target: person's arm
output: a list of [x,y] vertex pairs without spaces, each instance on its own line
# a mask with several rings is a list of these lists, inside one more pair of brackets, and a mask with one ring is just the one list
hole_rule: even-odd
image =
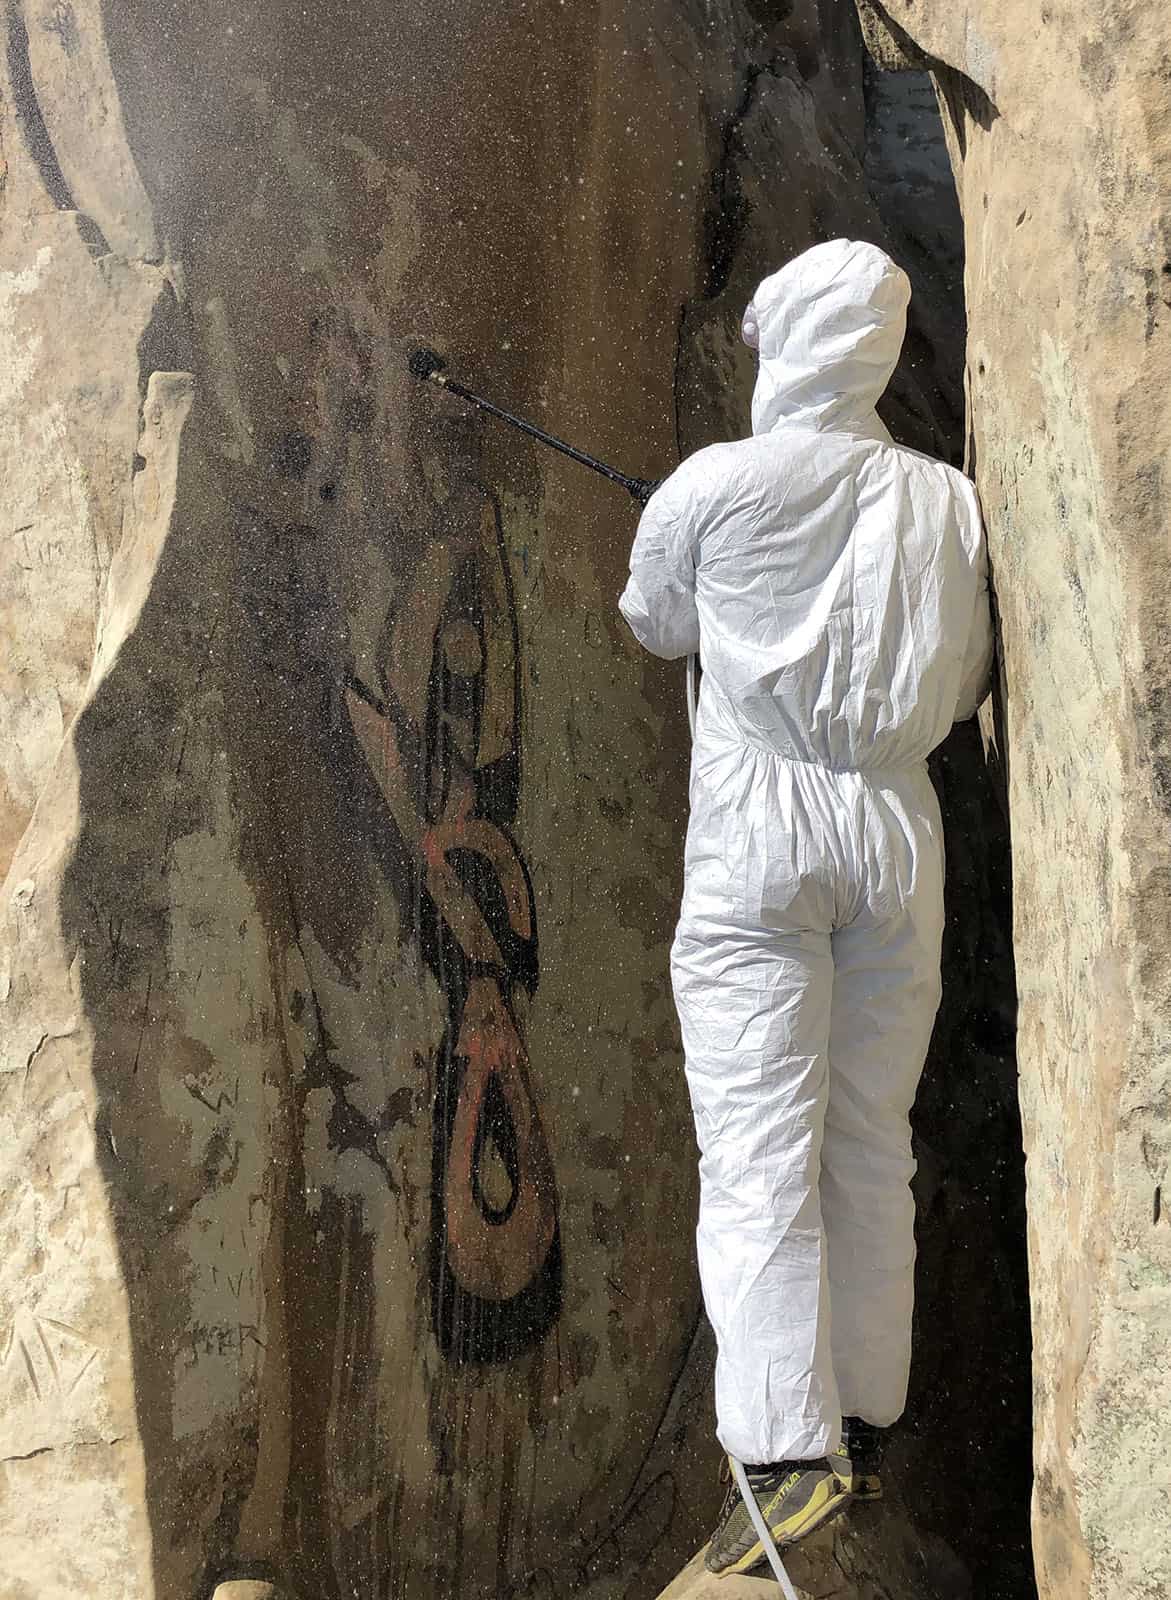
[[699,625],[695,597],[695,570],[696,548],[693,509],[676,472],[654,493],[641,518],[630,557],[630,577],[618,606],[639,642],[650,652],[665,659],[675,659],[699,651]]
[[964,654],[960,688],[953,720],[959,722],[972,718],[990,692],[994,642],[989,586],[989,567],[986,543],[978,501],[974,489],[969,485],[970,493],[968,501],[978,538],[977,573],[977,591]]

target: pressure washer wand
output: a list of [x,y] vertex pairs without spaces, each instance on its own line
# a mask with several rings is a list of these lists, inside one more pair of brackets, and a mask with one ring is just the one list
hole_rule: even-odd
[[447,362],[436,352],[426,347],[414,350],[409,359],[409,369],[416,378],[434,383],[479,409],[517,428],[521,431],[625,488],[640,506],[645,507],[659,483],[628,476],[520,417],[475,394],[443,373]]

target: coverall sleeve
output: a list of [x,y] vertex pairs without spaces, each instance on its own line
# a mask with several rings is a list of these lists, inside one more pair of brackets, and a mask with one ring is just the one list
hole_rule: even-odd
[[676,473],[653,495],[641,517],[630,558],[630,578],[619,602],[620,610],[640,643],[655,655],[672,660],[699,651],[699,625],[695,597],[696,539],[693,531],[695,519],[682,481],[684,474]]
[[989,567],[986,542],[978,503],[974,489],[970,490],[970,505],[979,542],[977,561],[977,592],[964,655],[960,689],[953,720],[960,723],[974,715],[990,691],[994,644],[989,586]]

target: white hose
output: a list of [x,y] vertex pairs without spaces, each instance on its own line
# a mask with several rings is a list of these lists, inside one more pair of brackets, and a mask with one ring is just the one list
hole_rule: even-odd
[[786,1600],[800,1600],[786,1572],[778,1550],[761,1512],[757,1500],[750,1487],[744,1467],[737,1459],[729,1457],[734,1475],[746,1508],[777,1581]]

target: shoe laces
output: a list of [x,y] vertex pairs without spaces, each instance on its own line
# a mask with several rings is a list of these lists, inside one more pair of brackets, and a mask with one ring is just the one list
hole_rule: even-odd
[[[783,1460],[776,1463],[744,1466],[749,1486],[758,1499],[774,1495],[805,1472],[829,1466],[827,1460]],[[720,1482],[728,1486],[720,1516],[722,1522],[741,1501],[742,1497],[731,1468],[730,1458],[725,1457],[721,1463]]]

